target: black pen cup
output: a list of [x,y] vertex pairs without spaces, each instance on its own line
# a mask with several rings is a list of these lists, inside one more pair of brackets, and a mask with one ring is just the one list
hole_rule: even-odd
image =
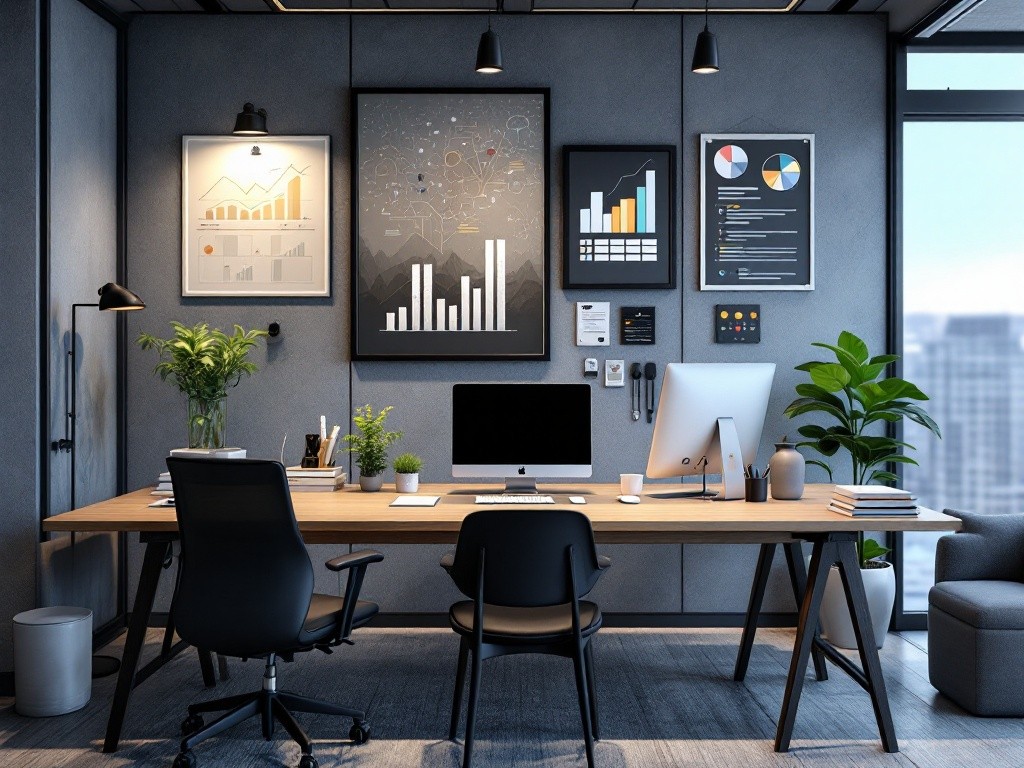
[[768,491],[768,477],[759,477],[755,478],[749,477],[745,479],[745,501],[750,502],[766,502]]

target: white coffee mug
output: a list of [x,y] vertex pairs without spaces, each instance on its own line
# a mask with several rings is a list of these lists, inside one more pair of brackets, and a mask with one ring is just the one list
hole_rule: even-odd
[[633,495],[638,496],[642,493],[643,487],[643,474],[620,474],[620,493],[624,495]]

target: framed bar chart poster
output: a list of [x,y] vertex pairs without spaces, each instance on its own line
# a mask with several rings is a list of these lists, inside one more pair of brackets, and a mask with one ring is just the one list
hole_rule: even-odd
[[330,273],[330,136],[184,136],[182,140],[182,296],[329,296],[331,292]]
[[613,146],[580,145],[563,147],[563,288],[594,288],[675,287],[675,265],[673,225],[675,166],[675,148],[671,146]]
[[427,90],[353,89],[353,194],[352,359],[432,359],[436,360],[549,359],[547,207],[548,179],[548,89],[481,90],[477,89]]
[[814,136],[809,134],[754,134],[716,135],[702,134],[701,139],[701,290],[765,291],[814,290]]

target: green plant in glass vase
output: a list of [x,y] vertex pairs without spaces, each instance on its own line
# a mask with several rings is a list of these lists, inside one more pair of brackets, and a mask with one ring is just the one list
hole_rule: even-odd
[[243,376],[250,376],[258,370],[256,364],[246,359],[249,353],[268,332],[261,330],[246,330],[236,324],[230,334],[202,323],[190,327],[178,322],[171,322],[174,333],[170,338],[162,339],[147,333],[141,333],[136,342],[145,350],[155,349],[160,359],[154,370],[164,380],[175,384],[188,399],[188,443],[190,448],[218,448],[225,446],[226,418],[225,403],[228,389],[237,385]]
[[[798,427],[799,434],[807,439],[797,444],[830,459],[843,448],[849,453],[854,484],[888,483],[897,481],[899,477],[887,468],[892,464],[918,464],[906,451],[915,450],[914,446],[885,434],[884,426],[907,418],[941,438],[940,428],[918,403],[930,399],[916,385],[901,378],[885,376],[886,368],[900,358],[896,355],[870,355],[867,344],[853,333],[843,331],[835,344],[816,342],[811,345],[833,352],[836,361],[812,361],[796,366],[796,370],[807,372],[811,381],[796,385],[797,398],[785,409],[785,415],[792,418],[811,413],[825,415],[829,424],[808,424]],[[889,550],[870,539],[864,540],[862,535],[858,548],[863,568],[868,561],[886,554]],[[832,480],[832,468],[824,460],[808,459],[808,463],[822,467]]]

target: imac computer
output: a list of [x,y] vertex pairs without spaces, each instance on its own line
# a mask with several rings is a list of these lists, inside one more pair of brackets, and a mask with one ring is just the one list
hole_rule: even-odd
[[589,384],[454,384],[452,396],[452,476],[457,477],[505,479],[507,492],[535,492],[537,478],[586,478],[592,475],[591,408],[591,388]]
[[[653,479],[700,474],[705,476],[703,491],[676,493],[671,495],[712,496],[720,500],[744,498],[744,466],[755,462],[776,367],[774,363],[708,364],[673,363],[667,366],[662,388],[646,474]],[[717,494],[707,492],[706,474],[721,474],[722,490]]]

